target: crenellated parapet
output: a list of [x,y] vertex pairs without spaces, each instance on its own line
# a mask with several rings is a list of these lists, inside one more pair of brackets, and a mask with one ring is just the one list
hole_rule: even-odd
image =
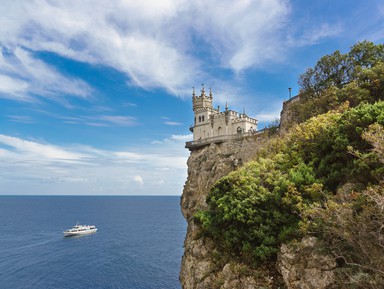
[[199,112],[203,111],[212,110],[213,108],[212,103],[213,105],[213,98],[211,89],[209,95],[206,95],[205,92],[204,85],[202,85],[202,88],[200,96],[196,95],[195,93],[195,89],[193,86],[193,92],[192,96],[193,104],[193,108],[194,112]]

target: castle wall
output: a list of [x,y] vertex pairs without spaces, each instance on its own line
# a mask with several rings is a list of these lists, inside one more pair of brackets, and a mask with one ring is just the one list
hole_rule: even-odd
[[199,141],[214,137],[235,135],[255,131],[257,130],[257,120],[249,117],[244,114],[240,114],[237,112],[230,110],[226,107],[226,110],[221,113],[219,109],[213,109],[212,103],[213,101],[212,93],[210,92],[209,96],[205,95],[204,86],[200,96],[196,96],[194,92],[192,98],[194,115],[193,138],[194,141]]
[[215,114],[209,116],[209,112],[201,112],[196,114],[196,122],[193,130],[194,134],[194,141],[198,140],[202,140],[207,138],[221,136],[229,135],[233,135],[241,133],[246,133],[257,129],[257,121],[251,118],[245,116],[241,116],[237,114],[230,114],[226,115],[224,112]]

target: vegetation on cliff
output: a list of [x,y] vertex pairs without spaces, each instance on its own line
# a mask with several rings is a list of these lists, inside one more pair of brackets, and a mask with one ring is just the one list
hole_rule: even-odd
[[348,101],[350,107],[354,107],[363,102],[373,103],[383,97],[384,85],[384,44],[375,45],[371,42],[364,41],[354,45],[348,53],[342,54],[338,51],[321,58],[314,67],[309,69],[299,77],[300,92],[299,95],[301,101],[293,105],[294,117],[295,122],[302,122],[313,116],[335,109],[342,103]]
[[301,76],[302,100],[296,107],[296,120],[303,123],[294,127],[283,137],[271,139],[265,150],[253,161],[219,180],[212,188],[207,198],[208,210],[198,212],[195,217],[201,225],[204,234],[215,241],[219,249],[227,257],[256,266],[274,259],[281,244],[307,234],[312,234],[323,239],[330,253],[338,260],[340,267],[340,288],[378,288],[384,284],[384,258],[381,253],[384,248],[384,203],[383,180],[384,174],[383,157],[384,143],[384,45],[374,45],[368,41],[355,45],[348,54],[343,55],[338,52],[322,58],[315,67]]

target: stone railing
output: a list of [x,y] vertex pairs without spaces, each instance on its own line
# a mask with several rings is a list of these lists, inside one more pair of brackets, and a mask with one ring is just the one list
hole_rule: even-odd
[[261,131],[252,132],[248,132],[230,135],[217,136],[213,137],[206,138],[199,140],[192,141],[186,142],[186,143],[185,147],[191,150],[200,147],[213,143],[220,143],[231,140],[240,139],[246,137],[263,134],[266,130],[259,130]]

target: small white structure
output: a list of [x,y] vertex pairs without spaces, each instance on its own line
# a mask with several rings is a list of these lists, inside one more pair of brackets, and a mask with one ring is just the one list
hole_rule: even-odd
[[247,134],[256,132],[257,128],[257,120],[246,115],[245,112],[239,113],[228,109],[228,105],[227,104],[224,111],[220,111],[220,106],[216,109],[213,108],[213,101],[212,90],[207,96],[205,92],[203,84],[200,96],[196,96],[194,88],[192,96],[194,116],[194,124],[189,128],[193,133],[193,142],[196,144],[200,142],[209,142],[209,139],[217,139],[223,137],[223,139],[228,136]]

